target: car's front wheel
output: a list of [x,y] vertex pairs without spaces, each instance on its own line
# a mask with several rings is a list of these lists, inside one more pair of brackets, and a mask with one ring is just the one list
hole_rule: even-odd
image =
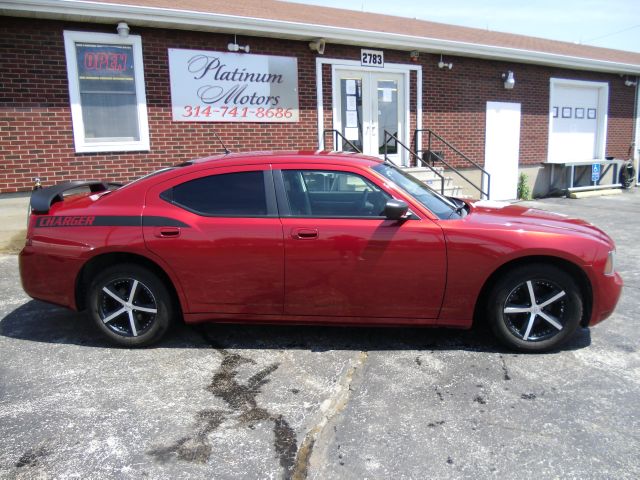
[[147,269],[135,264],[121,264],[107,268],[94,278],[89,289],[87,303],[91,317],[98,328],[111,342],[121,346],[146,346],[158,341],[167,331],[175,311],[171,295],[162,281],[153,273]]
[[583,309],[583,300],[575,279],[566,272],[553,265],[541,264],[520,266],[508,272],[495,284],[488,301],[489,319],[492,329],[498,338],[508,347],[523,351],[540,352],[557,348],[571,337],[580,323]]

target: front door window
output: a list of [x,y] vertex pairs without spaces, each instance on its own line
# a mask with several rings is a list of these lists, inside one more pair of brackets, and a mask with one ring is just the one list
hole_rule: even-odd
[[389,137],[385,137],[385,131],[389,132],[397,137],[403,132],[398,131],[400,126],[399,117],[399,111],[400,107],[398,98],[399,88],[399,83],[397,79],[388,79],[383,76],[377,75],[375,80],[377,93],[374,111],[377,111],[377,136],[378,154],[382,155],[386,154],[395,156],[398,152],[396,141]]
[[340,91],[342,108],[340,109],[341,115],[342,134],[350,142],[342,141],[342,151],[355,151],[352,145],[364,153],[363,122],[362,87],[363,81],[361,76],[356,75],[351,78],[340,78]]

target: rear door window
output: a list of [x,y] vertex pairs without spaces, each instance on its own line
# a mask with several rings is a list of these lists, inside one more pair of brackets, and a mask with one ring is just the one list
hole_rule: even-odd
[[265,182],[265,177],[263,170],[212,175],[191,180],[175,186],[161,194],[161,198],[185,209],[204,216],[259,217],[268,216]]

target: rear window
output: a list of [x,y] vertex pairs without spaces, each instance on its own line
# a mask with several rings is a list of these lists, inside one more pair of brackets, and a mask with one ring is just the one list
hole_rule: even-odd
[[252,171],[213,175],[192,180],[178,185],[162,193],[162,198],[190,211],[201,215],[210,216],[260,217],[267,215],[267,207],[264,175],[262,171]]

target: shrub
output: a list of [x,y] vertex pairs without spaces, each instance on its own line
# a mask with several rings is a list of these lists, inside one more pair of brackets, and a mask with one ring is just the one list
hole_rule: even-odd
[[517,186],[517,198],[523,200],[531,200],[531,194],[530,189],[528,183],[528,177],[525,173],[520,173]]

